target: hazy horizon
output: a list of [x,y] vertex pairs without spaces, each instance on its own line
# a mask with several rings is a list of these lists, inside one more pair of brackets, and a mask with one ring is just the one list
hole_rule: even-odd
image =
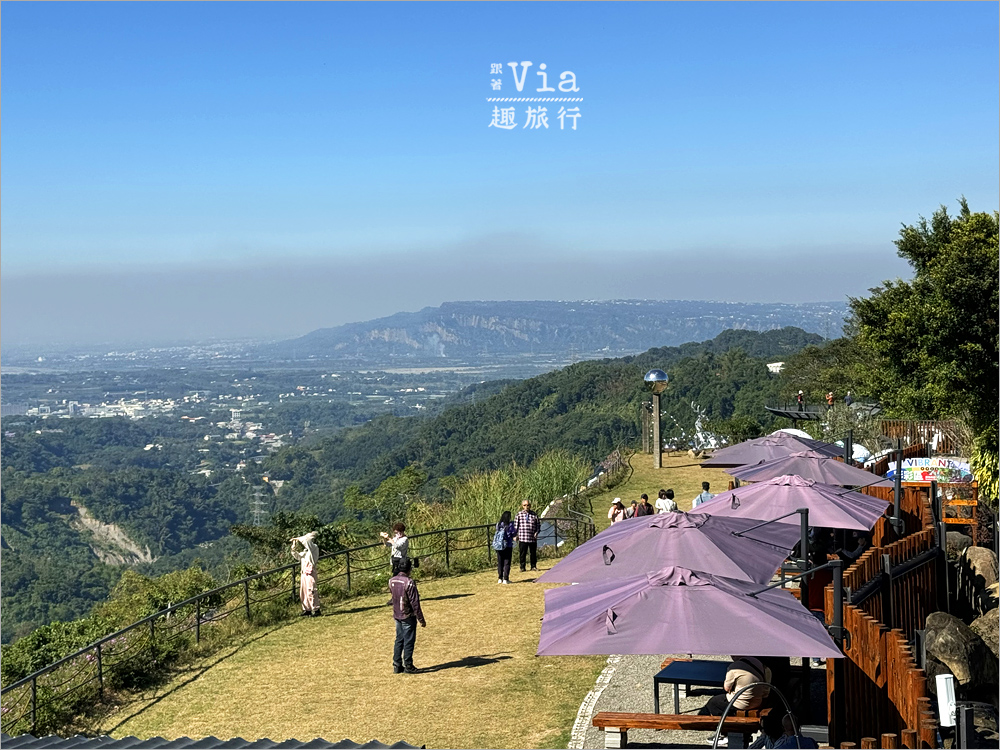
[[[318,329],[466,299],[675,299],[774,302],[836,301],[910,274],[892,246],[900,228],[966,197],[973,211],[995,211],[1000,203],[999,6],[982,3],[211,3],[25,3],[3,7],[3,107],[0,334],[7,345],[293,337]],[[561,101],[535,101],[565,81]],[[518,125],[506,129],[499,110],[509,106]],[[578,129],[558,115],[579,108]]]

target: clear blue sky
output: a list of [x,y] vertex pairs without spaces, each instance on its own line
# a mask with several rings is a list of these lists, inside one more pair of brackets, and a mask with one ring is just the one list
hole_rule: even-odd
[[[3,6],[2,225],[3,335],[16,341],[76,335],[113,339],[116,324],[131,335],[169,333],[161,321],[123,323],[122,315],[144,303],[174,308],[177,338],[211,335],[283,335],[457,299],[640,297],[801,301],[841,299],[908,270],[893,254],[898,228],[965,194],[974,210],[996,211],[1000,180],[997,3],[448,3],[10,3]],[[549,130],[523,129],[525,103],[516,103],[517,129],[490,129],[491,96],[517,96],[507,61],[533,61],[523,95],[535,95],[538,65],[545,62],[552,82],[566,69],[577,74],[579,130],[558,130],[557,103],[549,103]],[[42,315],[35,304],[40,287],[61,292]],[[493,62],[504,63],[502,93],[490,89]],[[789,285],[775,282],[782,273],[798,274]]]

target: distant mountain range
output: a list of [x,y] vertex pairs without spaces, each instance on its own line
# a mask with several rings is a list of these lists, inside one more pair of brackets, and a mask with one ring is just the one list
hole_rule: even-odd
[[369,321],[316,330],[304,336],[269,346],[265,354],[276,358],[296,360],[323,358],[360,362],[412,364],[448,361],[481,362],[511,357],[538,356],[614,357],[642,352],[654,348],[710,339],[727,329],[765,331],[791,326],[828,337],[839,337],[847,310],[845,302],[796,304],[675,301],[618,300],[614,301],[488,301],[452,302]]

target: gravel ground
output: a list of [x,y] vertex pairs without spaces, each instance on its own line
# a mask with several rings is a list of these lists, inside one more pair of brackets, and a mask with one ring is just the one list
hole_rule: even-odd
[[[644,656],[624,655],[619,657],[613,675],[594,705],[590,718],[599,711],[653,712],[652,676],[657,672],[666,656]],[[708,732],[652,730],[629,730],[628,743],[630,747],[645,748],[668,748],[709,747]],[[686,714],[695,714],[718,689],[693,687],[687,696],[681,693],[680,712]],[[826,696],[822,667],[813,670],[811,687],[814,705],[825,705]],[[582,747],[588,750],[600,750],[604,748],[604,731],[591,725],[588,717],[588,725]],[[661,684],[660,707],[662,713],[673,713],[673,686]],[[699,656],[695,658],[729,662],[728,656]],[[675,654],[673,658],[690,658],[689,654]]]
[[[653,712],[652,676],[658,671],[665,656],[636,656],[624,655],[617,664],[615,673],[597,701],[593,712],[606,711]],[[706,732],[695,732],[648,730],[630,730],[628,734],[629,747],[664,748],[708,747]],[[712,694],[719,691],[714,688],[700,688],[694,687],[687,697],[682,694],[680,702],[681,713],[696,714]],[[604,749],[604,731],[589,725],[583,747],[589,749]],[[661,685],[661,712],[673,712],[673,686]],[[728,657],[697,657],[702,659],[709,658],[729,662]],[[678,654],[674,658],[689,658],[688,654]]]

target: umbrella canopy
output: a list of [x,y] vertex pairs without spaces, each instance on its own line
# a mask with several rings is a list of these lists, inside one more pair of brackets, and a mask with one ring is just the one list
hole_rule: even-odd
[[747,441],[716,451],[711,458],[701,463],[701,467],[727,468],[753,464],[798,452],[812,450],[831,457],[843,456],[843,449],[831,444],[782,432],[777,431],[767,436]]
[[870,472],[849,465],[815,451],[803,451],[751,465],[745,465],[727,472],[743,481],[758,482],[784,475],[796,475],[829,485],[852,486],[892,486],[892,482]]
[[754,519],[732,518],[701,513],[679,513],[675,512],[627,519],[613,525],[578,547],[539,578],[538,582],[583,582],[604,580],[651,572],[667,566],[681,566],[733,579],[767,583],[799,539],[799,527],[776,523],[754,529],[745,536],[734,535],[761,522]]
[[688,653],[702,655],[745,654],[772,656],[840,658],[841,654],[822,624],[787,591],[773,589],[752,595],[761,588],[757,583],[735,581],[670,565],[656,572],[609,581],[586,583],[546,590],[538,655],[637,654]]
[[[747,519],[762,518],[775,518],[806,507],[809,511],[809,525],[817,527],[870,530],[888,507],[889,502],[865,494],[821,483],[794,475],[784,475],[765,481],[721,493],[711,500],[699,506],[698,510],[708,514]],[[800,516],[789,516],[771,525],[792,525],[799,528]],[[755,536],[759,529],[749,533]]]

